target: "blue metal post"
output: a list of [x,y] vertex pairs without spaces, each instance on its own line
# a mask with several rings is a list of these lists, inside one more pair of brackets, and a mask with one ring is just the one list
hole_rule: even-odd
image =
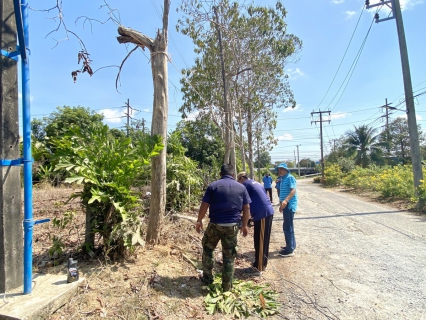
[[[23,151],[24,191],[24,294],[29,294],[32,290],[32,248],[33,228],[34,224],[32,208],[32,166],[31,143],[31,127],[30,104],[30,84],[29,61],[29,56],[26,51],[23,55],[21,52],[22,92],[23,124]],[[29,46],[28,10],[28,5],[27,0],[22,0],[21,3],[22,19],[24,44],[20,43],[21,51],[25,51]]]

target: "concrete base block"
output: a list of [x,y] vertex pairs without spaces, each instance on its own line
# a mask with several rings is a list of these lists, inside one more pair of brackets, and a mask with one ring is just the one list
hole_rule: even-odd
[[85,280],[82,277],[78,282],[68,283],[66,275],[57,275],[45,274],[43,275],[35,275],[33,279],[33,289],[31,294],[24,295],[22,287],[14,290],[5,294],[0,294],[0,319],[18,320],[37,319],[35,320],[47,319],[57,310],[66,303],[76,294],[79,284]]

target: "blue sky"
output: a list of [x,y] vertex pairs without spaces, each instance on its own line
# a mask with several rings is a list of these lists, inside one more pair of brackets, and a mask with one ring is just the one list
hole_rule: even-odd
[[[303,48],[296,61],[286,66],[297,103],[296,109],[278,109],[278,124],[274,135],[280,140],[271,153],[272,161],[293,159],[295,146],[300,144],[300,158],[308,157],[316,161],[320,159],[319,136],[319,127],[311,124],[311,111],[332,110],[330,124],[324,124],[325,153],[330,151],[330,141],[339,137],[355,125],[370,124],[380,127],[385,123],[377,118],[385,114],[380,108],[387,98],[395,107],[403,98],[403,83],[396,26],[394,20],[372,25],[364,47],[348,84],[344,81],[367,33],[373,19],[374,9],[361,13],[364,0],[282,0],[287,10],[288,32],[297,35],[303,42]],[[72,82],[71,71],[78,69],[77,56],[80,47],[74,36],[65,34],[63,28],[48,35],[57,25],[57,11],[48,12],[30,11],[31,87],[31,112],[34,118],[46,116],[55,110],[58,105],[84,106],[105,114],[105,122],[112,127],[124,126],[124,104],[129,98],[136,119],[146,119],[149,126],[151,121],[153,88],[147,52],[137,51],[128,59],[121,73],[121,85],[118,93],[114,87],[118,69],[114,67],[101,69],[91,77],[86,74],[79,74],[76,84]],[[101,8],[103,1],[64,0],[63,15],[68,28],[80,36],[91,55],[93,69],[120,64],[132,46],[119,45],[116,40],[117,26],[110,21],[104,24],[84,22],[82,18],[75,22],[78,17],[86,16],[104,21],[108,18],[108,10]],[[426,38],[424,34],[426,27],[426,5],[423,0],[401,0],[414,92],[419,93],[426,90]],[[192,66],[195,57],[190,39],[176,32],[175,25],[181,14],[175,10],[181,1],[172,1],[169,25],[170,40],[169,49],[172,61],[169,65],[169,129],[172,130],[181,118],[178,110],[181,104],[180,83],[180,69]],[[161,25],[160,13],[163,1],[157,0],[134,1],[126,0],[112,0],[107,2],[119,11],[121,23],[152,37]],[[426,94],[415,100],[419,124],[424,127]],[[35,9],[51,8],[57,2],[53,0],[30,1],[30,6]],[[359,24],[345,58],[327,95],[325,96],[344,54],[359,18]],[[255,1],[255,3],[273,5],[275,1]],[[398,110],[391,117],[404,116],[404,112]],[[384,18],[389,12],[382,8],[379,14]],[[346,91],[337,90],[342,86]],[[404,103],[398,108],[405,109]]]

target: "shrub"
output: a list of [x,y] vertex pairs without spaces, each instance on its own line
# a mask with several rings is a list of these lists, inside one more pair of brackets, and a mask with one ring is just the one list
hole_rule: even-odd
[[364,168],[357,166],[354,170],[350,171],[346,177],[342,180],[345,186],[363,190],[371,190],[379,192],[383,197],[388,198],[392,197],[401,198],[407,198],[409,199],[414,196],[414,185],[411,165],[388,167],[380,167],[373,165],[367,168]]
[[78,127],[74,126],[61,137],[51,139],[56,150],[55,157],[58,162],[54,170],[66,169],[71,175],[64,181],[68,183],[77,183],[83,185],[83,191],[73,194],[72,197],[80,197],[82,204],[86,210],[86,229],[85,246],[87,250],[92,250],[94,245],[94,234],[98,233],[102,239],[105,253],[122,255],[126,247],[132,249],[137,242],[141,242],[140,233],[140,221],[136,194],[130,189],[139,173],[145,170],[151,156],[156,156],[163,147],[158,138],[146,138],[152,140],[141,140],[133,144],[131,138],[116,138],[110,134],[108,126],[94,123],[83,131]]
[[360,166],[355,166],[355,169],[351,170],[343,179],[342,182],[345,186],[357,189],[371,189],[370,177],[374,176],[374,171],[368,168],[363,168]]
[[199,204],[203,182],[197,162],[185,156],[186,149],[182,146],[179,135],[176,131],[169,135],[167,143],[168,154],[167,157],[167,207],[166,209],[180,212],[190,207],[195,203]]
[[329,186],[335,186],[340,184],[344,174],[343,174],[339,165],[334,163],[335,164],[328,164],[325,166],[324,175],[324,182],[323,180],[324,185]]

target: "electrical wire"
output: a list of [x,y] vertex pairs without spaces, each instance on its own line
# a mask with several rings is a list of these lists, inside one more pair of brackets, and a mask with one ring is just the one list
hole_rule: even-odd
[[[365,45],[371,30],[373,24],[375,20],[375,18],[373,18],[369,28],[366,35],[356,56],[341,85],[337,91],[335,95],[328,105],[327,108],[328,109],[338,95],[343,86],[344,86],[343,90],[341,92],[340,96],[334,106],[330,111],[333,111],[336,107],[337,105],[340,101],[345,91],[354,72],[360,58]],[[377,14],[380,10],[381,7],[376,10]]]
[[354,36],[359,24],[361,18],[365,8],[365,6],[363,6],[359,17],[354,30],[351,37],[349,42],[347,46],[343,56],[338,67],[332,80],[325,94],[320,102],[317,107],[316,111],[318,111],[322,103],[326,97],[335,80],[338,73],[346,56],[346,55],[351,44]]

